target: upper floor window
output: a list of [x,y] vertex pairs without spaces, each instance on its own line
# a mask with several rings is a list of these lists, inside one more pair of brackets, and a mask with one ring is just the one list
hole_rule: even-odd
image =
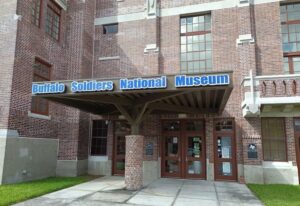
[[37,26],[40,27],[41,11],[41,1],[43,0],[34,0],[32,1],[31,14],[31,23],[32,23]]
[[[33,77],[33,82],[50,81],[51,71],[51,65],[39,59],[37,59],[35,60]],[[48,101],[39,97],[32,97],[31,108],[31,112],[44,115],[48,115],[49,113],[49,106]]]
[[287,161],[286,144],[285,127],[285,123],[284,118],[262,118],[262,140],[263,148],[264,160],[269,161]]
[[118,24],[110,24],[108,25],[104,25],[103,28],[103,34],[113,34],[118,33]]
[[196,16],[188,17],[182,17],[180,22],[181,26],[181,73],[191,73],[211,71],[212,67],[212,52],[211,23],[211,17],[210,13],[205,15]]
[[57,4],[52,1],[51,0],[47,6],[47,10],[46,25],[45,30],[46,28],[46,33],[47,33],[53,38],[58,41],[60,37],[60,32],[61,14],[61,9]]
[[108,129],[108,125],[107,121],[101,120],[94,120],[93,123],[92,134],[91,151],[91,155],[106,155],[107,153],[107,139]]
[[291,4],[283,5],[281,7],[281,24],[282,36],[282,40],[284,55],[284,71],[286,74],[293,73],[300,73],[300,3],[293,3],[295,4]]

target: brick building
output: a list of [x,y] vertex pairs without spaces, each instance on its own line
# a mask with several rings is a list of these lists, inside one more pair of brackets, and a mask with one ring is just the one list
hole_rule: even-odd
[[[276,183],[299,184],[300,164],[300,1],[257,0],[75,0],[2,0],[0,11],[0,90],[0,183],[18,182],[55,175],[74,176],[87,173],[98,175],[124,175],[128,189],[135,189],[159,177],[176,178],[192,178],[210,180],[235,181],[251,183]],[[146,81],[166,78],[167,86],[158,88],[152,87],[121,89],[121,79]],[[86,82],[113,83],[113,87],[91,91],[83,86],[73,90],[74,80],[79,84]],[[179,86],[173,83],[179,75],[194,78],[194,84]],[[217,85],[207,79],[220,76],[229,78],[228,84]],[[44,81],[49,81],[48,90],[34,90],[32,84],[45,85]],[[55,84],[57,89],[49,90]]]

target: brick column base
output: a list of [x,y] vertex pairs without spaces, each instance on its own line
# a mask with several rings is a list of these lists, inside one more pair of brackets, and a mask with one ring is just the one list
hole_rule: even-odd
[[144,136],[138,135],[130,135],[126,136],[126,147],[125,168],[125,181],[126,189],[131,190],[139,190],[143,185],[143,146]]

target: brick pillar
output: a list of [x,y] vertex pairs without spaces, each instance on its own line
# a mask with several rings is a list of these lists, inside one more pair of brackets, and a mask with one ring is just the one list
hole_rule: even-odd
[[140,189],[143,185],[143,148],[144,136],[138,135],[129,135],[127,136],[126,137],[126,147],[125,168],[125,181],[126,189],[131,190],[136,190]]

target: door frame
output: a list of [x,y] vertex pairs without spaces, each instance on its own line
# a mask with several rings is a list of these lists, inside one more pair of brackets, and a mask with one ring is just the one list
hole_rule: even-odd
[[[201,118],[197,118],[179,119],[173,118],[175,119],[162,119],[161,122],[161,139],[160,143],[161,147],[160,146],[161,162],[161,177],[170,178],[174,178],[195,179],[201,179],[205,180],[207,179],[206,152],[206,130],[205,119]],[[187,163],[187,158],[188,160],[186,148],[188,143],[186,138],[190,135],[194,135],[194,134],[202,137],[202,145],[204,152],[203,151],[204,156],[202,158],[205,160],[201,161],[203,163],[202,167],[204,168],[203,171],[202,177],[195,177],[195,175],[191,175],[187,174],[186,169],[188,164]],[[179,157],[173,158],[179,160],[179,172],[178,174],[174,174],[166,173],[165,170],[165,166],[164,162],[165,160],[165,136],[167,135],[171,135],[178,136],[179,147],[178,150]],[[186,122],[191,121],[191,120],[200,121],[202,121],[203,127],[203,131],[200,131],[200,133],[196,131],[188,131],[183,129]],[[178,131],[163,131],[163,123],[166,121],[179,121],[180,123],[180,130]]]
[[296,160],[297,165],[298,169],[298,175],[299,185],[300,183],[300,131],[296,131],[295,124],[295,120],[298,119],[300,120],[300,118],[295,117],[293,120],[294,134],[295,144]]
[[[119,172],[118,173],[118,169],[117,171],[115,167],[116,165],[116,144],[117,142],[116,137],[117,137],[115,132],[116,126],[115,127],[117,121],[118,122],[126,122],[126,120],[113,120],[113,124],[112,128],[113,134],[113,140],[112,157],[112,175],[115,176],[123,176],[126,174]],[[126,152],[126,135],[128,134],[125,134],[125,153],[124,158],[125,160]],[[126,165],[126,162],[125,163]]]
[[[217,181],[237,181],[237,159],[236,155],[237,151],[236,144],[236,128],[235,119],[233,118],[215,118],[213,121],[213,146],[214,166],[214,180]],[[232,161],[232,174],[234,175],[230,176],[226,177],[227,176],[222,176],[218,175],[217,168],[218,159],[217,142],[217,137],[220,133],[220,135],[227,135],[232,137]],[[217,132],[216,129],[216,122],[221,121],[223,120],[231,120],[233,123],[233,127],[232,131],[229,132],[225,131]]]

